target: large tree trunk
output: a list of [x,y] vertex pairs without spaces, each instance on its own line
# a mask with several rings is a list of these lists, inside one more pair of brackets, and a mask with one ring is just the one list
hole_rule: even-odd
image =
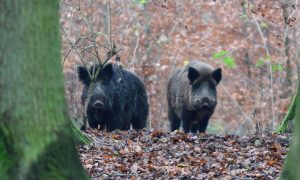
[[284,118],[279,126],[276,131],[278,133],[283,133],[287,131],[288,130],[290,125],[293,121],[295,117],[296,108],[297,100],[298,95],[299,97],[299,92],[297,92],[297,93],[293,98],[287,113],[286,114]]
[[0,0],[0,103],[0,175],[1,179],[85,179],[86,175],[82,167],[76,151],[74,141],[71,135],[70,125],[70,121],[66,120],[65,111],[63,82],[62,71],[60,61],[60,51],[59,18],[58,14],[59,6],[58,0]]
[[298,85],[298,87],[296,99],[295,114],[295,124],[293,128],[293,136],[290,151],[289,149],[288,155],[286,159],[286,161],[283,172],[282,171],[281,179],[294,180],[299,179],[300,175],[300,170],[299,172],[300,166],[299,167],[300,158],[300,154],[299,156],[300,148],[300,101],[300,94],[299,96],[300,90],[300,85]]

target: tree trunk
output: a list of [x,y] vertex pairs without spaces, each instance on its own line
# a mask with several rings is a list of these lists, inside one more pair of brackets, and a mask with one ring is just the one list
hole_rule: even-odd
[[300,175],[300,170],[299,172],[300,166],[299,167],[300,158],[299,154],[300,150],[300,105],[299,107],[300,99],[300,94],[299,96],[300,90],[300,85],[298,85],[296,100],[297,105],[295,106],[296,110],[295,121],[295,125],[293,128],[293,136],[290,149],[288,153],[283,171],[281,177],[281,179],[285,179],[290,180],[299,179]]
[[292,102],[288,110],[288,111],[285,116],[279,127],[277,128],[276,132],[279,133],[283,133],[287,131],[290,124],[291,123],[292,123],[295,117],[296,103],[298,102],[296,101],[298,96],[299,96],[298,91],[297,94],[293,97]]
[[58,0],[28,0],[24,1],[16,0],[0,0],[0,74],[0,175],[1,179],[86,179],[86,175],[82,167],[76,151],[70,128],[70,122],[66,118],[64,98],[63,80],[60,57],[59,14],[58,16],[59,4]]

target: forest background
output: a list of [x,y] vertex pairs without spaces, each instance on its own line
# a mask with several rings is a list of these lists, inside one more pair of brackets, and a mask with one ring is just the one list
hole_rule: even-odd
[[[116,57],[120,57],[120,64],[125,68],[137,74],[146,86],[150,103],[150,113],[149,120],[151,129],[169,131],[169,123],[167,117],[166,88],[169,77],[176,68],[182,67],[190,61],[196,59],[223,69],[223,78],[218,88],[218,105],[208,127],[208,133],[224,133],[244,135],[250,133],[268,131],[276,129],[282,120],[295,93],[297,82],[297,70],[299,66],[299,42],[298,21],[299,13],[296,7],[283,1],[272,0],[244,1],[228,1],[224,0],[206,1],[195,0],[187,1],[159,1],[137,0],[114,1],[74,0],[61,1],[62,49],[66,96],[69,115],[80,124],[82,120],[83,108],[80,98],[83,86],[78,80],[76,70],[78,65],[95,63],[100,59],[104,60],[108,52],[109,47],[114,43],[119,52]],[[92,53],[95,46],[99,54]]]

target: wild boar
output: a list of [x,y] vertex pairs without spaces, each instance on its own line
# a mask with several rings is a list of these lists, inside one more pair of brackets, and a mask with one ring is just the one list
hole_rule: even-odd
[[[78,70],[79,79],[84,85],[84,89],[81,97],[82,103],[86,108],[85,110],[90,127],[97,128],[100,126],[101,130],[105,128],[109,131],[112,131],[116,129],[125,130],[130,129],[130,125],[135,129],[140,129],[145,128],[149,109],[148,99],[145,87],[141,80],[137,76],[130,72],[125,70],[118,65],[114,65],[110,63],[103,67],[93,83],[89,76],[87,68],[79,65]],[[100,66],[98,65],[94,65],[89,70],[91,75]],[[90,91],[90,98],[88,98],[89,88],[91,88]]]
[[169,120],[171,124],[171,130],[173,131],[180,128],[182,121],[182,127],[185,132],[191,132],[196,133],[197,131],[201,132],[205,132],[210,118],[214,111],[217,104],[217,92],[216,87],[222,79],[222,72],[221,68],[214,69],[213,67],[203,62],[194,60],[187,65],[185,67],[174,72],[169,81],[167,89],[168,110],[168,114]]

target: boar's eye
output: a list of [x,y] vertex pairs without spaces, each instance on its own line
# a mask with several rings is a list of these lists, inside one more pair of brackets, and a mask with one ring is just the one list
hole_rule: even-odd
[[189,67],[188,70],[188,77],[190,81],[191,85],[199,76],[200,75],[198,71],[192,67]]
[[222,72],[221,68],[219,68],[217,69],[212,72],[212,76],[215,80],[217,83],[217,84],[221,81],[222,77]]

